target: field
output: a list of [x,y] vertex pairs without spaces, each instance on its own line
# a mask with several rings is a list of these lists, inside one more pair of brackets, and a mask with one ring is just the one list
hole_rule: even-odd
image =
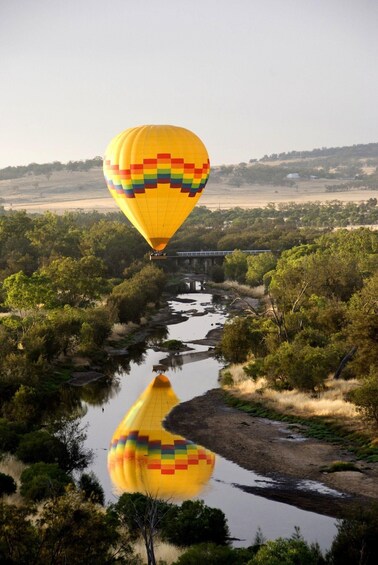
[[[33,212],[42,212],[49,210],[60,213],[66,210],[97,210],[105,212],[116,211],[117,207],[107,190],[101,168],[95,168],[85,172],[78,172],[58,171],[46,176],[42,175],[38,176],[30,175],[14,179],[0,181],[0,204],[6,209],[18,210],[23,209]],[[254,185],[246,184],[235,186],[210,179],[200,200],[200,204],[211,209],[225,209],[233,207],[251,208],[264,207],[270,203],[297,202],[330,202],[336,200],[344,202],[358,202],[378,197],[378,190],[360,190],[356,189],[343,192],[332,193],[326,192],[327,179],[297,180],[295,186]]]

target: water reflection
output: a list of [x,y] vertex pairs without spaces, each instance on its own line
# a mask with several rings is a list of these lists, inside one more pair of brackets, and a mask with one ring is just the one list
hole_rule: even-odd
[[127,413],[113,435],[108,456],[108,468],[111,479],[119,492],[143,492],[162,498],[185,499],[198,495],[211,478],[215,462],[215,455],[208,450],[189,441],[178,435],[171,434],[162,427],[162,420],[179,401],[173,390],[169,379],[160,373],[149,385]]

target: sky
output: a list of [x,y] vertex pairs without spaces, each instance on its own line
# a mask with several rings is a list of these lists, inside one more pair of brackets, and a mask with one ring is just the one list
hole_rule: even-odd
[[171,124],[185,127],[195,132],[206,144],[212,164],[239,163],[265,154],[378,141],[378,0],[19,0],[0,0],[0,166],[86,159],[103,154],[109,141],[123,129],[144,124]]

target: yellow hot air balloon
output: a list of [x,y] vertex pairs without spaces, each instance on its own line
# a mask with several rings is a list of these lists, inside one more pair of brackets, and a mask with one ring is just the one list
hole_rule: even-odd
[[122,492],[140,492],[163,498],[173,498],[181,500],[196,496],[203,488],[211,477],[215,461],[215,455],[208,450],[189,441],[178,435],[171,434],[162,427],[162,420],[179,401],[172,388],[169,379],[164,375],[159,375],[150,384],[130,409],[114,433],[108,455],[108,468],[113,484]]
[[109,190],[122,211],[155,251],[161,252],[195,206],[208,180],[210,169],[208,154],[202,141],[193,133],[185,128],[168,125],[145,125],[128,129],[116,136],[107,147],[104,159],[104,175]]

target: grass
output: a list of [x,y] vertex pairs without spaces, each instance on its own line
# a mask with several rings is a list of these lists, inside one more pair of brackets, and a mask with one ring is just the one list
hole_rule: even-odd
[[23,504],[23,499],[19,493],[20,479],[22,472],[26,467],[26,465],[15,457],[16,456],[9,454],[5,454],[0,460],[0,472],[11,476],[15,481],[17,485],[17,493],[3,497],[3,501],[10,504],[14,504],[19,506]]
[[[248,379],[248,394],[243,393],[243,387],[235,387],[223,391],[227,404],[254,416],[300,425],[301,433],[305,436],[341,445],[349,451],[358,459],[370,462],[378,462],[378,446],[376,440],[371,438],[367,434],[346,425],[345,418],[340,417],[341,411],[336,418],[329,406],[326,411],[318,408],[312,411],[307,406],[297,413],[293,409],[290,413],[282,404],[272,402],[272,398],[266,392],[260,378],[256,382]],[[324,399],[311,399],[318,402],[320,406],[324,405]],[[292,402],[298,410],[298,397],[296,397],[297,403]],[[333,401],[328,399],[327,407]],[[341,383],[340,388],[348,388]],[[281,396],[284,393],[277,393]],[[228,369],[232,371],[232,366]]]
[[352,463],[351,462],[339,461],[334,461],[331,465],[322,468],[322,472],[332,473],[336,472],[349,471],[361,472],[361,470]]
[[[182,554],[185,550],[179,548],[175,546],[165,542],[159,541],[158,538],[155,542],[155,553],[156,561],[165,563],[169,565],[177,561]],[[139,539],[133,546],[134,551],[138,555],[144,560],[146,559],[146,551],[143,540]]]

